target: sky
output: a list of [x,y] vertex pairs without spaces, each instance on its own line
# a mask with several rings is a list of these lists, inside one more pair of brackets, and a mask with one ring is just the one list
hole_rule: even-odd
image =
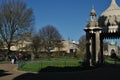
[[[34,13],[35,19],[35,30],[36,32],[43,27],[47,26],[48,25],[52,25],[57,28],[57,29],[60,33],[62,36],[64,40],[70,39],[73,40],[78,41],[80,37],[81,36],[85,34],[84,29],[87,21],[89,21],[90,13],[93,5],[95,10],[96,10],[97,16],[97,17],[101,16],[99,15],[108,8],[111,2],[111,0],[24,0],[22,1],[26,2],[27,6],[32,8]],[[120,0],[116,0],[116,1],[120,7]]]

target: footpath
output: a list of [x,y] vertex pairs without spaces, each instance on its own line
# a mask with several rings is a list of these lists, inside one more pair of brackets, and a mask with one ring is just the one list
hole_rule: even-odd
[[13,80],[15,77],[25,73],[27,72],[21,71],[19,71],[17,70],[18,64],[0,64],[0,80]]

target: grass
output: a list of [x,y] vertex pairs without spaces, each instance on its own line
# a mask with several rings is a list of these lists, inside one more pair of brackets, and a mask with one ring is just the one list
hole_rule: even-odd
[[10,61],[0,61],[0,64],[6,64],[10,63]]
[[[76,67],[81,66],[80,62],[81,60],[80,59],[70,58],[51,58],[50,60],[46,58],[40,58],[42,59],[38,59],[34,61],[27,62],[20,68],[18,69],[21,70],[35,72],[40,71],[40,70],[45,68],[48,67],[61,67],[59,68],[66,67]],[[115,60],[110,58],[106,58],[105,61],[106,63],[111,64],[120,64],[120,62],[118,59],[115,63]]]
[[22,66],[19,70],[29,71],[36,72],[40,70],[50,66],[53,67],[75,67],[80,66],[80,62],[79,64],[80,60],[79,59],[71,58],[67,59],[63,58],[56,59],[58,58],[53,58],[49,60],[48,59],[44,59],[39,61],[33,61],[25,63],[26,64]]
[[107,58],[106,60],[105,58],[105,62],[111,64],[120,64],[120,60],[115,59],[117,60],[111,58]]

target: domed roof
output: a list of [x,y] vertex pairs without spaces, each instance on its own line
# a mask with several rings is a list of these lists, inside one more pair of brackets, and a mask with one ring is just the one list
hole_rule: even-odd
[[110,16],[115,15],[120,15],[120,7],[117,5],[115,0],[112,0],[111,4],[108,9],[104,11],[101,15],[102,16],[109,16],[112,15]]
[[104,11],[101,15],[99,19],[100,25],[105,26],[113,25],[117,25],[120,24],[120,8],[117,4],[115,0],[112,0],[111,4],[110,5],[107,10]]
[[118,43],[116,42],[112,42],[114,41],[108,43],[111,45],[116,45]]

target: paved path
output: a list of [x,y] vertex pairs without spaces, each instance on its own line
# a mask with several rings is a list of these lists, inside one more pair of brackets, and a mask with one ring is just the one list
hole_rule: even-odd
[[13,80],[14,77],[15,79],[15,77],[25,73],[26,72],[21,71],[18,71],[17,68],[18,65],[16,64],[0,64],[0,80]]

